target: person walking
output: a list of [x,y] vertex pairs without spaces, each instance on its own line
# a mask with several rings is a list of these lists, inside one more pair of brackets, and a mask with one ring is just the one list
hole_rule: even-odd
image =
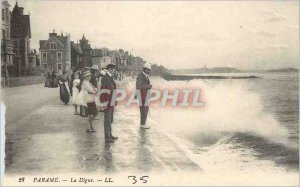
[[151,70],[151,64],[149,63],[145,63],[143,67],[143,72],[140,74],[138,76],[136,80],[136,89],[140,91],[141,95],[141,99],[142,103],[140,103],[140,127],[145,129],[149,129],[150,127],[150,125],[146,125],[146,122],[149,109],[149,102],[146,104],[147,97],[149,97],[149,91],[152,87],[152,85],[150,83],[149,77]]
[[83,79],[82,85],[82,89],[84,96],[84,100],[86,104],[87,102],[87,113],[89,121],[89,130],[88,128],[87,132],[96,132],[94,128],[93,127],[93,122],[98,113],[95,102],[95,97],[97,90],[97,88],[93,86],[90,82],[91,76],[91,74],[89,70],[85,70],[83,73],[84,81]]
[[118,139],[118,137],[114,137],[112,134],[111,125],[113,122],[114,108],[116,104],[117,103],[112,103],[113,97],[112,99],[113,93],[116,89],[116,84],[113,78],[114,72],[116,68],[116,65],[114,64],[108,64],[107,67],[107,72],[104,76],[101,81],[101,89],[106,89],[110,90],[110,93],[105,93],[101,94],[100,99],[101,103],[103,103],[107,102],[107,104],[108,105],[104,106],[104,127],[105,141],[109,143],[113,143],[114,141]]

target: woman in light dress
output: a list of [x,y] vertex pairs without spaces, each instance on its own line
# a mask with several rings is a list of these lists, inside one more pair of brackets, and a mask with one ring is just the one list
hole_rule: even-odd
[[94,129],[92,124],[98,113],[95,102],[95,96],[97,92],[97,88],[93,86],[90,82],[91,77],[91,73],[89,70],[85,70],[83,73],[84,81],[83,79],[82,87],[82,91],[84,96],[84,100],[86,104],[87,102],[87,113],[89,118],[89,122],[90,128],[86,131],[91,132],[95,132],[95,129]]
[[58,80],[58,84],[60,87],[60,98],[63,103],[68,104],[68,103],[70,99],[70,94],[69,85],[68,87],[70,79],[67,71],[65,70],[63,70],[63,74],[59,76]]
[[79,79],[80,81],[78,85],[76,85],[76,89],[77,88],[79,93],[78,94],[77,99],[77,103],[80,108],[80,114],[82,117],[86,117],[86,112],[87,104],[84,100],[84,94],[82,90],[82,84],[84,79],[83,75],[82,77],[83,72],[82,70],[79,75]]
[[73,93],[72,96],[72,100],[74,107],[74,113],[75,115],[79,115],[79,113],[77,109],[79,105],[80,107],[79,94],[79,88],[78,90],[77,85],[79,85],[80,81],[78,72],[75,72],[74,75],[74,80],[72,86],[73,86],[72,89]]

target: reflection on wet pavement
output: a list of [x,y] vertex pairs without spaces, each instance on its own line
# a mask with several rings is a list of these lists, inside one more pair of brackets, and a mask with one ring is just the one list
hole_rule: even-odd
[[31,173],[84,172],[90,172],[105,173],[131,171],[173,170],[200,169],[197,165],[187,158],[187,156],[178,148],[174,142],[154,128],[148,130],[140,129],[137,123],[139,115],[129,117],[125,115],[126,111],[122,110],[116,110],[114,124],[112,125],[113,133],[120,138],[113,144],[105,143],[103,130],[103,113],[99,113],[98,119],[95,123],[96,133],[87,133],[88,123],[87,118],[73,115],[73,107],[70,105],[67,106],[57,102],[39,108],[13,123],[6,125],[16,127],[14,131],[6,130],[6,173],[13,174]]

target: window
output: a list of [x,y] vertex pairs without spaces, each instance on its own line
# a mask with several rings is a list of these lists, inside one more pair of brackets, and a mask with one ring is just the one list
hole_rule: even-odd
[[5,39],[6,35],[5,37],[5,31],[6,30],[2,29],[2,39]]
[[67,59],[70,59],[70,55],[71,54],[67,53]]
[[53,42],[50,42],[50,50],[56,50],[57,48],[57,43]]
[[14,49],[18,49],[19,48],[19,44],[18,40],[14,40],[13,43]]
[[58,63],[60,64],[57,64],[57,68],[58,70],[62,70],[62,64]]
[[7,7],[5,10],[5,13],[6,21],[9,21],[9,11]]
[[3,8],[2,11],[2,20],[5,21],[5,13]]
[[37,58],[36,62],[36,66],[40,66],[40,62]]
[[42,52],[42,60],[45,61],[47,60],[47,52]]
[[6,37],[9,41],[10,39],[9,34],[10,32],[8,27],[6,30],[7,37],[6,35]]
[[45,63],[44,65],[44,69],[47,69],[47,64]]
[[58,61],[62,61],[62,53],[61,52],[57,52],[57,59]]

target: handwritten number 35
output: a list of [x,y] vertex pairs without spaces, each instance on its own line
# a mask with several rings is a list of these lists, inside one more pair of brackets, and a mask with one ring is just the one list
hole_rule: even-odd
[[[142,176],[141,178],[140,176],[140,181],[142,181],[142,183],[147,183],[148,182],[147,179],[149,176]],[[136,184],[138,181],[137,182],[137,177],[135,176],[128,176],[128,178],[132,178],[133,182],[132,184]]]

